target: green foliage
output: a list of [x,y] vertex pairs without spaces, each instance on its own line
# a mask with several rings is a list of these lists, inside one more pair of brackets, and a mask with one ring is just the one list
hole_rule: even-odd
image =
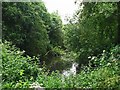
[[59,47],[56,47],[52,48],[52,51],[56,53],[56,54],[60,54],[61,55],[65,53],[64,50]]
[[[104,51],[103,53],[99,58],[97,57],[93,59],[94,58],[90,59],[94,61],[94,65],[97,65],[98,67],[92,71],[89,70],[89,72],[87,76],[88,76],[88,78],[90,77],[92,81],[97,82],[97,83],[92,84],[96,86],[93,87],[98,87],[111,88],[109,87],[115,88],[119,87],[120,78],[119,77],[120,71],[119,73],[120,65],[120,60],[119,62],[120,57],[119,52],[120,54],[119,50],[120,52],[120,46],[117,46],[113,48],[110,50],[110,53]],[[111,82],[111,79],[113,79],[113,82]],[[91,67],[91,64],[90,65]]]
[[[89,62],[89,67],[84,68],[84,71],[82,71],[79,78],[84,78],[84,81],[86,81],[85,85],[87,84],[88,87],[97,88],[95,87],[111,88],[117,88],[119,87],[120,77],[119,79],[120,75],[119,77],[120,71],[119,73],[120,65],[120,60],[119,62],[120,56],[120,46],[115,46],[117,47],[112,48],[109,53],[104,51],[100,57],[92,57],[90,63]],[[94,63],[94,67],[92,67],[93,65]],[[110,81],[113,80],[113,82]],[[91,62],[92,61],[94,62]],[[84,76],[81,76],[82,75]]]
[[[118,44],[119,26],[119,4],[115,3],[83,3],[83,9],[78,9],[75,16],[71,19],[70,18],[70,23],[66,24],[63,28],[61,19],[57,12],[52,14],[48,13],[44,4],[41,0],[39,3],[33,2],[25,3],[27,2],[18,2],[20,3],[12,2],[3,2],[2,12],[2,16],[3,41],[0,45],[2,48],[2,63],[3,63],[1,67],[3,68],[2,75],[3,84],[2,85],[3,89],[6,88],[28,88],[32,87],[32,84],[37,83],[38,86],[48,88],[103,88],[110,89],[114,88],[119,89],[120,87],[120,46],[115,44]],[[67,77],[61,74],[62,70],[66,69],[76,59],[80,66],[81,67],[77,75],[71,75]],[[38,66],[39,59],[42,61],[45,61],[46,67]],[[41,56],[38,58],[34,57],[32,58],[29,56],[37,56]],[[15,44],[19,48],[14,47]],[[8,42],[7,41],[13,42],[12,44]],[[25,51],[19,51],[23,49]],[[85,63],[86,65],[81,66]]]
[[[33,56],[35,55],[36,57],[39,53],[41,55],[45,54],[49,43],[48,36],[46,28],[47,26],[44,24],[48,21],[45,19],[49,19],[47,16],[49,15],[43,2],[41,0],[39,3],[35,3],[27,2],[29,3],[22,2],[18,3],[12,2],[5,2],[1,5],[3,5],[2,11],[4,12],[2,13],[3,17],[2,19],[3,25],[3,39],[10,41],[16,45],[17,46],[21,48],[21,49],[26,51],[26,54]],[[46,15],[46,18],[45,17]]]
[[61,88],[62,84],[63,86],[61,76],[59,73],[60,72],[52,72],[51,75],[48,75],[48,73],[44,73],[43,75],[39,75],[37,79],[37,81],[42,87],[51,88]]
[[61,18],[58,14],[57,12],[53,12],[55,13],[51,13],[50,16],[50,22],[48,30],[49,40],[50,38],[50,44],[54,45],[53,46],[53,47],[56,46],[63,46],[63,38],[62,27],[62,23]]
[[23,57],[23,52],[20,51],[9,43],[8,42],[4,42],[6,43],[1,44],[2,48],[3,66],[2,79],[3,77],[3,83],[2,87],[5,88],[29,88],[32,83],[34,82],[38,82],[40,87],[51,88],[102,88],[109,88],[107,89],[114,88],[120,88],[119,84],[120,82],[120,70],[119,72],[120,66],[120,46],[116,46],[110,49],[110,51],[108,52],[104,50],[103,49],[103,53],[97,57],[93,56],[91,56],[91,59],[89,63],[89,66],[84,66],[80,73],[74,76],[65,77],[64,75],[60,74],[60,72],[59,71],[53,72],[51,74],[48,72],[42,70],[44,69],[39,68],[39,71],[36,64],[32,62],[31,64],[31,60],[35,58],[27,57]]
[[74,76],[72,76],[66,77],[60,74],[58,73],[60,72],[52,72],[51,76],[50,74],[49,76],[48,73],[47,73],[43,75],[39,75],[37,79],[37,82],[44,87],[49,88],[91,88],[95,89],[100,88],[104,88],[108,89],[108,90],[112,88],[116,88],[116,89],[120,88],[120,84],[119,86],[120,80],[120,70],[119,72],[120,66],[120,46],[117,46],[113,48],[109,51],[111,52],[103,52],[101,56],[96,57],[92,57],[91,59],[94,63],[91,63],[93,64],[99,65],[96,67],[92,67],[92,66],[90,62],[89,65],[90,66],[84,66],[80,73]]
[[[39,69],[38,68],[38,67],[35,62],[32,61],[36,59],[34,58],[28,57],[30,56],[24,57],[23,54],[24,52],[19,50],[18,48],[15,48],[15,46],[11,45],[12,44],[6,41],[5,42],[5,43],[0,44],[0,45],[2,48],[2,64],[3,68],[2,69],[2,73],[3,87],[7,88],[12,87],[16,88],[19,87],[24,87],[24,84],[26,88],[27,86],[28,88],[29,84],[27,84],[35,80],[38,74]],[[29,82],[28,81],[29,79]]]
[[83,3],[83,5],[84,5],[82,10],[80,9],[78,9],[77,14],[76,12],[77,17],[75,16],[77,19],[75,23],[71,21],[70,22],[70,23],[64,26],[64,30],[66,37],[64,42],[68,49],[76,52],[79,56],[77,59],[77,60],[79,63],[80,64],[85,64],[89,61],[87,57],[94,55],[95,56],[101,53],[102,53],[103,50],[107,50],[114,44],[116,44],[117,32],[117,24],[118,26],[117,17],[117,7],[116,3],[96,3],[92,2],[90,3]]
[[11,41],[18,47],[23,50],[25,50],[27,55],[34,56],[40,55],[42,56],[46,53],[49,48],[51,49],[50,46],[54,47],[55,46],[61,46],[63,45],[62,40],[63,42],[62,35],[62,22],[60,16],[56,13],[49,14],[43,2],[41,0],[39,3],[35,3],[29,2],[28,3],[22,2],[18,3],[12,2],[4,2],[2,5],[3,9],[2,7],[3,14],[2,12],[3,18],[2,16],[3,28],[3,40],[6,40]]

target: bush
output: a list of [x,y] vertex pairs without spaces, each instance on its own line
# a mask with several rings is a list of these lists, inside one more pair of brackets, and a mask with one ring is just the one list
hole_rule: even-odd
[[62,82],[62,78],[60,73],[56,71],[57,72],[52,72],[51,75],[48,75],[48,73],[43,73],[43,75],[39,75],[37,79],[37,81],[42,87],[49,88],[62,88],[63,84]]
[[[83,87],[98,88],[109,88],[107,89],[114,88],[120,88],[120,84],[119,86],[120,80],[120,70],[119,72],[120,68],[120,46],[116,46],[112,48],[111,48],[110,52],[107,52],[104,50],[101,56],[97,57],[92,57],[89,64],[89,67],[85,66],[87,67],[84,67],[84,71],[83,69],[79,75],[78,73],[77,79],[78,81],[76,82],[81,82],[76,86],[79,87]],[[93,65],[94,63],[94,67],[92,67]]]
[[52,72],[51,76],[50,74],[49,76],[48,73],[44,73],[44,74],[38,76],[37,81],[38,83],[44,87],[49,88],[94,88],[92,89],[97,88],[95,89],[100,88],[104,88],[110,90],[108,89],[116,88],[116,89],[120,88],[120,84],[119,86],[120,80],[120,63],[119,59],[120,57],[119,53],[120,49],[120,46],[117,46],[113,48],[110,51],[110,52],[103,51],[103,53],[97,57],[92,57],[91,60],[93,65],[94,63],[95,67],[93,67],[92,68],[91,63],[90,61],[89,66],[84,66],[80,73],[74,76],[70,75],[72,76],[66,77],[62,75],[59,72],[55,73],[57,72]]
[[25,51],[21,51],[17,48],[15,48],[15,46],[10,43],[6,41],[5,42],[5,43],[0,44],[1,47],[2,45],[2,63],[3,67],[2,76],[3,82],[3,86],[7,87],[11,87],[11,85],[14,86],[13,84],[17,84],[18,86],[23,87],[19,84],[23,84],[26,85],[29,79],[29,81],[34,81],[36,78],[38,74],[38,66],[36,65],[37,64],[31,61],[36,58],[32,58],[28,56],[26,57],[23,56],[24,52]]
[[[119,62],[120,56],[120,46],[116,46],[113,48],[108,52],[107,52],[104,50],[102,54],[97,57],[91,56],[91,59],[88,66],[84,66],[82,70],[78,74],[74,76],[72,75],[67,77],[61,74],[57,71],[50,73],[42,70],[45,68],[38,69],[37,65],[35,63],[31,63],[32,59],[35,59],[28,56],[29,57],[23,57],[23,52],[19,51],[19,49],[14,47],[14,46],[7,42],[6,42],[2,44],[1,44],[3,48],[2,47],[3,65],[3,88],[29,88],[32,83],[34,82],[38,84],[38,86],[48,88],[98,88],[113,89],[111,88],[119,89],[120,87],[119,82],[120,84],[120,60]],[[92,64],[94,64],[94,68],[93,66]]]

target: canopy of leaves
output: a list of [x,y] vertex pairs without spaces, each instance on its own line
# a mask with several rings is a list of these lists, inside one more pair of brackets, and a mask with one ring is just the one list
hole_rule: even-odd
[[11,42],[13,43],[22,50],[25,50],[25,53],[31,56],[43,55],[48,51],[50,44],[53,46],[58,45],[62,45],[62,22],[60,16],[57,15],[59,14],[50,14],[48,13],[46,8],[43,2],[41,0],[39,3],[35,2],[18,2],[20,3],[12,2],[4,2],[2,8],[2,12],[3,34],[3,40],[13,41]]
[[66,38],[65,43],[68,47],[68,49],[72,50],[78,53],[79,54],[78,61],[80,64],[84,64],[88,62],[89,61],[88,58],[90,55],[97,55],[101,53],[103,49],[107,50],[108,49],[114,44],[116,43],[117,39],[117,28],[118,24],[117,19],[117,4],[115,3],[98,3],[90,2],[92,3],[87,2],[82,4],[83,5],[83,9],[78,9],[77,13],[76,11],[76,16],[75,16],[77,19],[75,23],[70,21],[70,23],[64,26]]

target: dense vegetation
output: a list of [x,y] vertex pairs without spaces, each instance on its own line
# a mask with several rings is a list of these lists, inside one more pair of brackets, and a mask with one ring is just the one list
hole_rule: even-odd
[[[83,3],[81,4],[78,2],[75,3],[80,5],[73,17],[69,19],[69,23],[64,25],[63,25],[60,17],[57,12],[51,13],[48,12],[43,2],[41,1],[39,2],[21,2],[17,3],[13,2],[6,2],[2,3],[2,25],[3,35],[2,42],[0,45],[2,48],[2,69],[3,67],[2,76],[2,89],[9,88],[28,88],[36,86],[48,88],[104,88],[109,89],[111,88],[120,89],[120,29],[120,3]],[[72,62],[77,62],[79,65],[76,75],[71,75],[67,77],[61,74],[62,70],[67,69]],[[83,8],[81,9],[81,5]],[[61,58],[63,59],[56,59]]]
[[[84,6],[83,10],[78,10],[76,15],[77,15],[78,18],[75,24],[73,22],[72,26],[71,24],[65,25],[66,35],[67,40],[66,41],[67,45],[69,49],[74,51],[79,54],[78,61],[80,63],[84,63],[84,64],[88,62],[89,61],[87,57],[92,56],[90,55],[95,55],[95,56],[99,54],[105,49],[105,50],[109,50],[110,47],[114,46],[118,42],[117,39],[118,38],[117,34],[119,27],[118,29],[118,25],[117,18],[118,20],[117,11],[117,7],[116,3],[85,3]],[[81,13],[80,15],[78,14]]]

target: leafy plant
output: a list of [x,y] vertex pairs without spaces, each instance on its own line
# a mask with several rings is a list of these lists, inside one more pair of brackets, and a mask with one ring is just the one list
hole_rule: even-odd
[[[19,84],[26,85],[29,79],[30,83],[31,82],[35,80],[37,78],[39,70],[37,65],[31,60],[35,59],[28,56],[26,57],[23,56],[24,52],[22,51],[21,51],[13,45],[10,43],[6,41],[4,41],[6,42],[1,44],[2,48],[2,66],[3,64],[2,74],[3,86],[8,87],[12,85],[12,84],[16,84],[21,87],[21,85]],[[16,85],[15,87],[17,87]]]

